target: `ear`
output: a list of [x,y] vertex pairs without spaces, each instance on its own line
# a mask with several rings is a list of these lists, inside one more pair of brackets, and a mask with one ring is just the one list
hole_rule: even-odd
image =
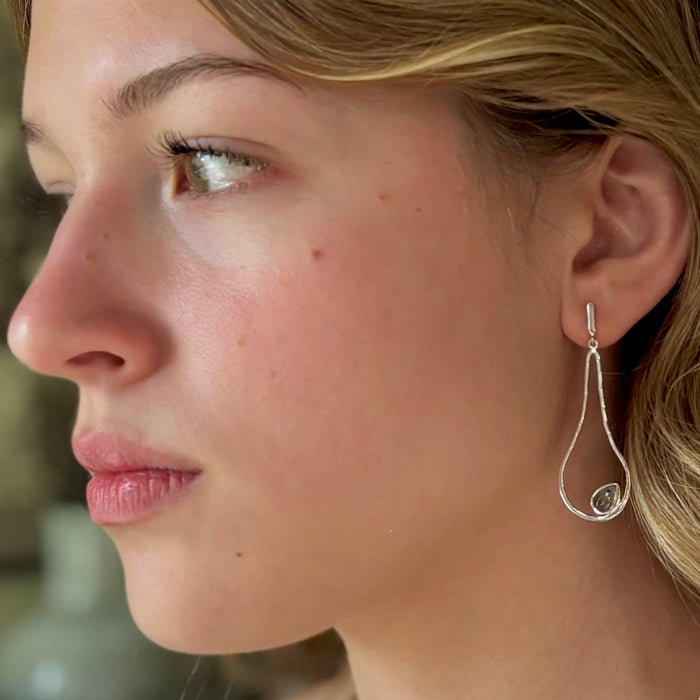
[[585,216],[577,217],[576,230],[569,240],[574,244],[569,251],[562,301],[562,328],[567,337],[583,347],[588,341],[586,306],[589,301],[595,303],[597,337],[602,348],[615,343],[637,322],[656,306],[679,279],[689,255],[689,212],[680,181],[672,162],[660,149],[643,140],[630,137],[613,138],[603,151],[602,158],[586,177],[584,198]]

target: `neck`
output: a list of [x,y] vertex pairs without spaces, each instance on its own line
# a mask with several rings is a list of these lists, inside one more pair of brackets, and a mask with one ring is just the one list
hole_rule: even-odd
[[346,645],[359,700],[443,700],[517,697],[521,700],[569,697],[659,699],[697,697],[700,689],[700,626],[670,580],[646,550],[628,512],[606,524],[585,523],[570,515],[561,505],[544,513],[539,493],[517,513],[511,512],[468,537],[458,532],[411,582],[405,580],[386,598],[349,615],[337,627]]

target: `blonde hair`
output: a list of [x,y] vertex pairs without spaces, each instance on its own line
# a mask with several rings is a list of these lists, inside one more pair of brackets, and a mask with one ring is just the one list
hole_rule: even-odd
[[[700,19],[696,0],[566,0],[265,0],[201,0],[237,37],[281,70],[325,81],[364,83],[399,80],[447,86],[480,118],[500,151],[527,163],[530,174],[563,158],[597,149],[613,134],[640,137],[662,149],[674,163],[690,208],[692,240],[688,264],[674,291],[621,341],[626,410],[618,428],[633,477],[633,508],[652,548],[671,574],[691,592],[700,596],[700,178]],[[28,47],[30,0],[8,0],[22,47]]]

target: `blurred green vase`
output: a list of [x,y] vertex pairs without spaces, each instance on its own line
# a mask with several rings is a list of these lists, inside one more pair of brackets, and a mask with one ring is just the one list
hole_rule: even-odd
[[59,505],[46,510],[41,517],[40,526],[42,541],[42,601],[38,608],[13,628],[0,642],[0,700],[161,700],[179,695],[177,688],[182,686],[182,657],[156,646],[143,636],[132,621],[126,602],[121,564],[113,543],[103,531],[93,524],[85,508],[78,505]]

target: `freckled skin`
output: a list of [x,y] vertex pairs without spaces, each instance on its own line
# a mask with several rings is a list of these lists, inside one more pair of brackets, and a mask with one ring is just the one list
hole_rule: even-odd
[[[65,377],[81,387],[76,431],[109,430],[200,465],[204,475],[184,499],[146,522],[108,529],[123,559],[131,612],[145,633],[163,646],[195,653],[247,651],[281,645],[315,634],[386,598],[407,582],[424,585],[458,563],[450,533],[476,533],[497,507],[525,488],[517,467],[528,456],[549,480],[553,456],[546,435],[553,431],[559,396],[540,389],[564,375],[551,322],[557,303],[527,255],[507,257],[512,231],[499,202],[485,196],[468,174],[475,164],[465,163],[462,122],[438,94],[387,87],[308,87],[307,93],[250,79],[185,87],[148,112],[118,124],[105,118],[103,97],[143,72],[197,52],[252,57],[212,16],[191,0],[127,3],[36,0],[26,86],[25,113],[51,134],[56,146],[30,153],[44,186],[68,182],[76,193],[44,265],[14,316],[9,338],[16,355],[38,371]],[[242,150],[259,142],[278,171],[246,194],[226,192],[205,200],[172,195],[167,169],[149,153],[150,135],[166,131],[236,140]],[[516,349],[537,340],[538,356],[523,358]],[[99,360],[105,357],[122,358],[120,367]]]

